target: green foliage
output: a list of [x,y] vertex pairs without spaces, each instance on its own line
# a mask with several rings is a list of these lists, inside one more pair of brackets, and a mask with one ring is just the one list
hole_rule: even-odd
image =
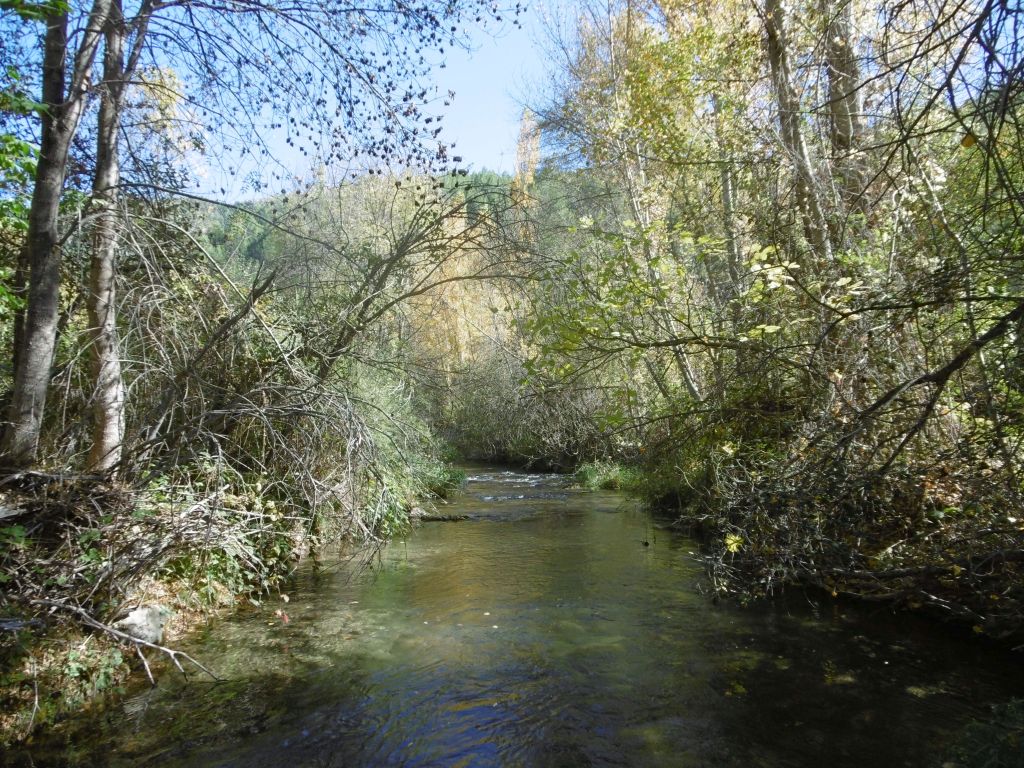
[[23,549],[26,545],[26,528],[22,525],[9,525],[0,528],[0,548],[7,549]]
[[517,360],[503,350],[478,360],[458,378],[453,389],[453,411],[448,436],[461,453],[469,458],[529,465],[534,464],[560,470],[570,470],[601,452],[605,442],[604,428],[596,417],[600,398],[583,386],[558,386],[555,379],[541,371],[528,360]]
[[[10,134],[0,133],[0,323],[9,327],[14,313],[24,306],[23,298],[16,293],[14,285],[15,264],[27,230],[31,188],[34,177],[37,151],[31,144]],[[8,96],[0,92],[0,109],[11,109],[17,106]]]
[[620,463],[608,461],[590,461],[581,465],[575,472],[575,481],[580,485],[591,490],[617,490],[636,491],[640,488],[641,477],[636,469],[624,466]]
[[124,658],[120,648],[103,649],[96,653],[75,649],[68,652],[63,671],[66,677],[81,683],[83,698],[88,698],[109,690],[123,671]]
[[44,2],[28,2],[24,0],[0,0],[0,10],[13,12],[26,21],[43,21],[56,14],[65,13],[70,9],[67,0],[48,0]]
[[434,461],[421,468],[419,472],[421,482],[428,499],[432,498],[447,499],[456,494],[464,486],[466,479],[466,472],[442,461]]
[[[7,65],[4,72],[5,79],[8,84],[6,88],[0,91],[0,112],[16,115],[30,115],[34,113],[40,113],[44,110],[45,106],[29,97],[20,86],[23,77],[20,71],[13,65]],[[5,140],[14,138],[4,134]]]
[[93,636],[64,636],[41,643],[23,630],[13,643],[5,643],[0,650],[4,662],[0,676],[0,746],[8,745],[30,734],[30,725],[38,728],[48,726],[77,711],[87,702],[103,696],[121,693],[129,672],[129,666],[121,649],[107,640]]
[[[538,283],[528,291],[518,327],[526,346],[517,395],[540,391],[529,410],[570,396],[589,403],[588,420],[600,437],[596,454],[637,469],[636,490],[651,503],[666,506],[706,534],[715,585],[727,591],[762,593],[787,580],[804,579],[836,592],[883,589],[853,576],[838,584],[835,573],[942,572],[951,560],[976,557],[978,539],[992,556],[1021,548],[1020,516],[998,511],[1018,508],[1024,470],[1020,324],[1020,280],[1013,256],[1021,244],[1021,103],[1005,77],[1020,61],[1020,51],[1009,43],[1012,13],[994,10],[974,54],[986,60],[985,77],[966,86],[955,111],[941,97],[922,101],[889,91],[868,126],[851,124],[848,138],[837,135],[840,103],[828,114],[819,110],[822,84],[806,73],[831,71],[824,88],[835,88],[836,65],[863,79],[871,67],[892,67],[878,56],[894,41],[876,29],[858,28],[857,40],[810,2],[784,7],[805,22],[788,26],[782,67],[763,44],[768,19],[742,4],[722,1],[698,12],[682,3],[663,4],[663,17],[639,17],[625,4],[602,10],[600,24],[581,23],[544,119],[548,144],[566,152],[543,167],[533,188]],[[980,631],[1009,635],[1024,626],[1018,566],[1007,562],[998,567],[999,598],[958,563],[955,579],[886,586],[918,606],[947,600],[962,615],[985,615]],[[913,22],[906,36],[926,40],[953,21],[919,5],[878,4],[879,18]],[[957,65],[937,50],[896,64],[891,72],[941,90],[941,73]],[[870,149],[867,136],[901,148],[901,162]],[[849,45],[857,59],[842,65],[832,58]],[[789,123],[787,97],[795,99],[801,118]],[[829,231],[815,230],[814,198]],[[583,479],[599,482],[600,469],[587,466]]]
[[15,312],[24,307],[24,302],[23,298],[12,290],[11,284],[13,277],[13,270],[6,267],[0,267],[0,322],[10,322]]
[[178,522],[179,535],[191,539],[187,546],[170,553],[161,570],[162,576],[182,589],[185,601],[202,607],[222,605],[242,596],[257,599],[276,590],[289,575],[303,546],[307,517],[293,507],[288,488],[283,482],[269,482],[267,476],[245,474],[208,457],[197,465],[177,468],[175,474],[180,481],[161,476],[151,483],[148,492],[140,496],[132,515],[136,525],[158,526],[183,509],[205,510],[204,533],[197,528],[190,533],[186,523]]

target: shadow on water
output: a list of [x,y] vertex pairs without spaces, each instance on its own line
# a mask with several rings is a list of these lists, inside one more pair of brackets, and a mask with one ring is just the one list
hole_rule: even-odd
[[[303,571],[287,606],[288,624],[273,615],[279,604],[219,623],[187,649],[227,678],[220,684],[171,678],[93,718],[76,720],[33,749],[34,765],[329,766],[761,766],[939,766],[947,745],[964,723],[1024,688],[1019,659],[949,637],[935,624],[798,594],[746,608],[712,604],[695,589],[701,578],[692,541],[654,527],[649,517],[616,494],[590,494],[571,489],[563,477],[488,471],[475,474],[464,495],[445,509],[467,520],[423,524],[406,540],[390,544],[372,574],[339,566],[322,575]],[[22,753],[14,765],[33,763]]]

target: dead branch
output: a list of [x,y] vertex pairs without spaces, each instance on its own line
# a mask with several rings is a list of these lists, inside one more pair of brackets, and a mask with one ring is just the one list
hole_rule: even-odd
[[[132,644],[141,657],[141,647],[151,648],[167,655],[178,670],[187,679],[188,675],[182,665],[180,660],[186,660],[219,683],[222,679],[193,657],[185,652],[162,645],[142,640],[119,630],[97,619],[80,607],[63,602],[41,599],[33,599],[28,602],[33,605],[70,613],[78,617],[85,625],[108,634],[118,639]],[[148,664],[143,656],[145,670],[152,685],[157,684]]]

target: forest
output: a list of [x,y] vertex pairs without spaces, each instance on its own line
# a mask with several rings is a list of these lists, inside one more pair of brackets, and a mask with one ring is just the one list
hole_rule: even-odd
[[[421,508],[459,488],[461,459],[574,472],[581,483],[629,491],[699,540],[711,592],[742,603],[796,585],[936,616],[988,641],[1019,647],[1024,633],[1024,146],[1024,10],[997,0],[583,1],[548,29],[549,79],[523,111],[515,174],[478,170],[438,139],[445,98],[419,84],[472,27],[513,23],[525,9],[476,0],[336,4],[172,0],[0,0],[0,467],[0,638],[5,742],[123,681],[132,658],[114,621],[139,600],[166,599],[195,615],[279,592],[299,560],[343,543],[374,547],[405,531]],[[192,191],[197,174],[252,174],[246,197],[203,196]],[[314,170],[298,174],[270,137],[281,136]],[[156,641],[133,640],[188,665],[191,659]]]

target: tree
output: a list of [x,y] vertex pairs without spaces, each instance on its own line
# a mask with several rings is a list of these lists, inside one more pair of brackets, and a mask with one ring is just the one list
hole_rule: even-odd
[[117,209],[120,177],[119,136],[128,83],[134,78],[143,49],[152,8],[152,0],[144,0],[135,19],[127,20],[123,17],[122,0],[111,0],[110,10],[104,25],[103,79],[99,86],[100,100],[98,115],[96,163],[93,182],[94,236],[87,297],[89,348],[94,383],[93,406],[93,435],[87,464],[90,469],[106,475],[120,463],[125,426],[125,390],[121,368],[116,315],[116,259],[118,247],[119,213]]
[[[24,261],[27,278],[27,308],[15,347],[15,378],[7,425],[0,452],[9,464],[31,464],[36,458],[57,331],[61,260],[57,216],[70,147],[89,97],[91,79],[101,82],[99,144],[94,186],[98,220],[95,230],[97,257],[90,290],[97,390],[96,409],[97,446],[90,461],[99,469],[109,469],[117,460],[123,398],[116,363],[116,335],[111,312],[116,238],[112,227],[117,183],[117,136],[125,89],[141,60],[176,62],[186,91],[180,96],[193,107],[195,121],[235,156],[271,157],[260,127],[287,131],[287,142],[327,163],[356,154],[375,164],[399,163],[446,167],[449,161],[446,145],[438,143],[430,93],[415,83],[429,65],[427,51],[458,43],[459,28],[467,18],[497,15],[500,11],[482,0],[456,4],[438,1],[414,7],[394,1],[356,9],[337,2],[293,5],[173,2],[156,6],[145,0],[130,14],[112,0],[97,0],[88,10],[73,4],[31,8],[48,26],[39,60],[43,107],[40,153]],[[94,78],[94,62],[105,44],[103,77]],[[76,50],[69,64],[69,46]]]
[[[781,143],[794,169],[796,203],[800,211],[805,235],[816,257],[823,267],[833,261],[833,248],[828,226],[822,191],[823,185],[813,159],[803,125],[800,99],[793,82],[793,57],[785,3],[778,0],[766,0],[762,13],[766,36],[766,45],[776,103],[779,115]],[[832,99],[836,105],[843,105],[843,96]],[[840,78],[837,72],[830,82]]]
[[14,380],[8,418],[0,444],[0,453],[8,463],[19,465],[30,464],[35,459],[43,418],[57,332],[61,260],[58,215],[70,148],[86,105],[90,76],[110,7],[110,0],[96,0],[87,14],[77,42],[72,62],[68,62],[70,11],[58,2],[42,9],[45,30],[41,63],[41,109],[40,146],[25,246],[19,261],[19,271],[25,281],[24,291],[26,307],[15,327]]
[[[1021,624],[1018,564],[1024,557],[1020,531],[1003,525],[1005,508],[1019,506],[1023,427],[1018,335],[1024,326],[1019,281],[1021,119],[1019,14],[1004,4],[769,0],[744,6],[725,0],[700,7],[668,0],[653,5],[625,0],[609,9],[610,24],[585,9],[577,40],[567,40],[561,87],[542,114],[549,148],[575,150],[562,178],[576,189],[560,243],[548,249],[547,283],[532,295],[537,366],[553,387],[635,390],[618,404],[621,456],[642,445],[652,497],[675,501],[704,526],[713,519],[722,537],[721,584],[735,578],[734,563],[745,558],[755,590],[796,577],[894,600],[908,596],[986,625],[1004,619]],[[992,562],[992,578],[1011,599],[993,607],[981,573],[942,583],[934,575],[963,570]],[[693,363],[699,398],[662,361],[679,350]],[[551,232],[554,205],[536,205],[537,230]],[[649,365],[647,378],[635,375],[640,360]]]
[[845,214],[856,213],[866,215],[868,207],[860,153],[864,130],[863,97],[864,85],[861,79],[859,59],[854,31],[854,0],[822,0],[821,11],[825,24],[823,38],[826,49],[825,65],[827,74],[829,107],[831,124],[830,135],[833,159],[839,180],[839,191]]

